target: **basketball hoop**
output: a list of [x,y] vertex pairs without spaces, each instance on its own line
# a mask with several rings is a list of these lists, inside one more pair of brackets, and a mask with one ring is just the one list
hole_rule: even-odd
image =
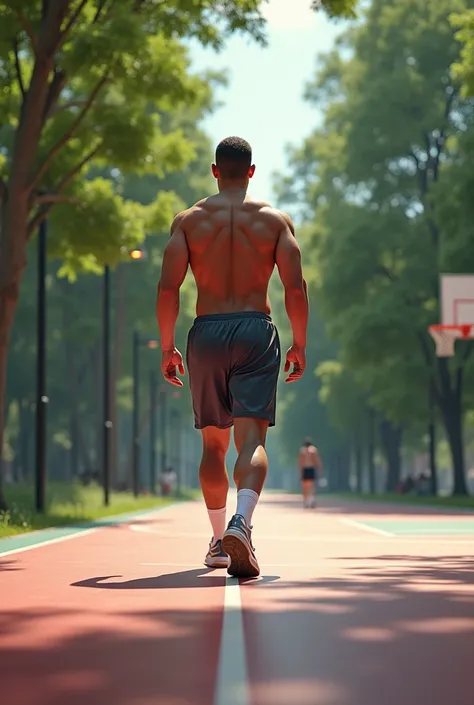
[[439,357],[452,357],[455,353],[455,343],[456,339],[461,338],[466,339],[470,337],[472,331],[474,335],[474,325],[469,324],[449,325],[437,324],[429,327],[429,331],[436,344],[436,355]]

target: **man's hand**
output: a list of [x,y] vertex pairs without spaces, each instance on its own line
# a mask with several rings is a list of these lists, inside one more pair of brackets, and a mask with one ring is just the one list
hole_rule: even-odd
[[301,378],[304,373],[306,365],[306,361],[305,348],[294,345],[287,351],[284,371],[289,373],[291,364],[293,364],[293,370],[286,379],[285,382],[288,383],[294,382]]
[[183,359],[181,354],[175,347],[170,350],[162,350],[162,360],[161,367],[163,375],[166,381],[176,386],[183,386],[183,382],[177,376],[177,368],[182,376],[185,374]]

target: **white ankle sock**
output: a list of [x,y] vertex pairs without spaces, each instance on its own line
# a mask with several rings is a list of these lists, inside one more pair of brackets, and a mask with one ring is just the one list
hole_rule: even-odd
[[224,506],[223,508],[212,510],[214,509],[208,509],[209,518],[212,526],[213,532],[213,537],[214,541],[221,540],[223,536],[226,526],[226,507]]
[[251,525],[252,516],[259,499],[259,495],[255,491],[248,489],[242,489],[237,492],[237,505],[236,514],[242,515],[246,519],[247,524]]

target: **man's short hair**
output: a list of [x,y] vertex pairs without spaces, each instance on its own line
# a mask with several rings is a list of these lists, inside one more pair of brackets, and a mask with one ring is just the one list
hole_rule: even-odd
[[304,441],[304,445],[305,447],[309,447],[309,446],[313,445],[311,438],[307,437],[306,437]]
[[252,162],[252,150],[250,144],[245,140],[239,137],[234,136],[223,139],[216,148],[215,156],[216,164],[222,177],[228,179],[240,179],[246,177]]

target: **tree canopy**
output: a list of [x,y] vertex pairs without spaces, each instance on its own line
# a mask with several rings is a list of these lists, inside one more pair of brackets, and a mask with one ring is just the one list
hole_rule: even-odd
[[[331,338],[339,344],[338,359],[370,401],[371,406],[391,423],[412,427],[429,421],[429,390],[433,384],[437,404],[451,447],[455,476],[455,491],[465,492],[462,446],[462,409],[473,404],[472,385],[463,384],[474,372],[469,356],[473,345],[460,345],[454,361],[436,358],[433,343],[426,330],[429,324],[438,322],[438,278],[440,272],[474,272],[471,205],[466,189],[472,178],[473,103],[461,91],[453,66],[460,57],[460,46],[449,25],[452,9],[465,10],[469,2],[445,0],[428,6],[421,0],[373,1],[358,23],[344,34],[335,50],[320,58],[319,72],[306,89],[307,100],[323,109],[324,123],[299,147],[294,147],[290,154],[294,174],[278,183],[282,202],[297,203],[306,219],[316,221],[312,228],[310,265],[318,270],[312,292]],[[339,415],[347,412],[346,403],[338,402]]]

